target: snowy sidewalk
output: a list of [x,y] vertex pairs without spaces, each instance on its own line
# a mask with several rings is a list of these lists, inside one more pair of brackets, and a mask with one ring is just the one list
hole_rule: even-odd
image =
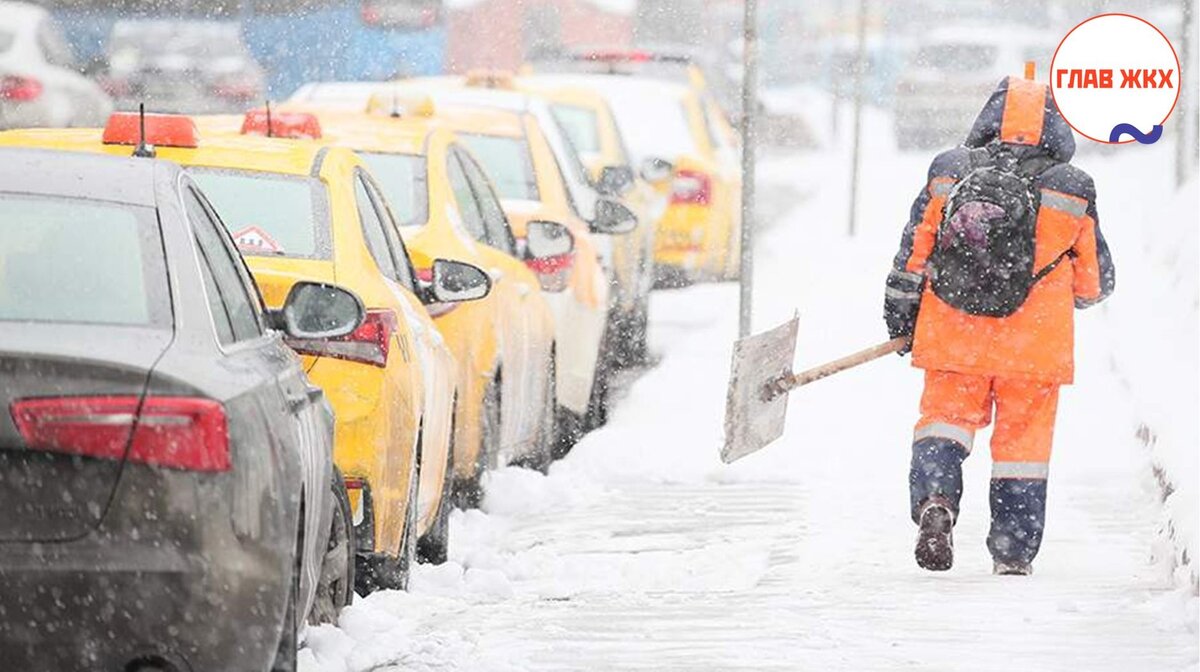
[[[546,477],[512,468],[492,477],[484,510],[454,516],[450,564],[418,571],[411,594],[384,593],[362,600],[344,614],[341,628],[310,631],[309,670],[793,670],[1152,671],[1197,670],[1196,599],[1172,588],[1168,568],[1151,560],[1159,509],[1145,449],[1133,437],[1137,422],[1111,365],[1103,308],[1080,318],[1077,385],[1064,390],[1051,472],[1047,532],[1033,577],[993,577],[985,545],[989,464],[985,433],[967,464],[955,568],[941,575],[921,572],[911,558],[914,528],[908,516],[907,469],[921,373],[892,357],[793,394],[787,434],[777,444],[730,467],[717,461],[730,346],[736,323],[736,287],[726,284],[658,294],[652,306],[652,340],[663,361],[632,386],[604,429],[589,436]],[[772,165],[767,177],[820,187],[816,197],[774,224],[758,246],[756,326],[763,329],[802,309],[798,366],[813,363],[883,339],[879,288],[909,203],[920,186],[928,157],[898,154],[868,161],[860,235],[851,241],[840,233],[845,178],[810,156]],[[1117,249],[1117,263],[1138,251]]]

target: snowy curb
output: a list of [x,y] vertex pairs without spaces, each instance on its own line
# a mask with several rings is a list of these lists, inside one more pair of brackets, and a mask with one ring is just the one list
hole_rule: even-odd
[[1177,584],[1189,590],[1192,595],[1200,595],[1200,567],[1190,555],[1185,536],[1179,529],[1172,514],[1175,507],[1184,507],[1195,504],[1182,500],[1186,499],[1177,490],[1168,471],[1157,457],[1156,450],[1157,436],[1151,428],[1145,424],[1140,424],[1135,437],[1151,452],[1151,469],[1159,490],[1160,500],[1162,507],[1161,518],[1157,532],[1165,547],[1169,547],[1172,561],[1172,573]]

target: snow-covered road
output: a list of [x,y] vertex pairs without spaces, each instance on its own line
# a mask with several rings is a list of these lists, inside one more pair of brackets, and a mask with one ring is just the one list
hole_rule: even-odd
[[[1033,577],[993,577],[986,549],[988,460],[985,434],[967,464],[964,508],[956,534],[958,555],[953,571],[933,576],[914,566],[907,496],[909,445],[921,380],[905,359],[889,358],[793,393],[787,434],[777,444],[730,467],[719,463],[724,392],[736,322],[736,287],[726,284],[659,293],[652,304],[652,340],[661,362],[628,387],[606,428],[587,437],[546,477],[515,468],[491,477],[484,510],[454,514],[450,564],[419,568],[410,594],[387,592],[359,601],[344,614],[340,628],[311,629],[304,659],[307,670],[937,670],[1004,671],[1197,670],[1197,600],[1190,591],[1175,589],[1158,536],[1159,496],[1144,446],[1134,436],[1140,420],[1115,367],[1111,306],[1083,314],[1078,322],[1078,383],[1063,393],[1051,475],[1046,536]],[[764,160],[764,179],[812,195],[770,225],[758,243],[756,327],[768,327],[801,310],[798,366],[815,363],[883,339],[880,286],[911,200],[921,186],[929,156],[894,154],[877,119],[865,161],[858,235],[845,237],[846,164],[840,151]],[[1168,175],[1168,148],[1142,151],[1133,158],[1085,157],[1079,163],[1097,175],[1101,215],[1121,273],[1138,273],[1135,193],[1154,194],[1154,181],[1123,187],[1122,174]],[[1137,346],[1152,347],[1153,333]]]

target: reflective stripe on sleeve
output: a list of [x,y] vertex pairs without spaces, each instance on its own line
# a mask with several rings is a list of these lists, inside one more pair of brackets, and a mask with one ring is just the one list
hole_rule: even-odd
[[1087,208],[1087,203],[1085,200],[1047,189],[1041,190],[1041,206],[1050,208],[1065,212],[1070,215],[1077,217],[1083,216],[1086,212]]
[[953,188],[955,183],[954,180],[947,178],[937,178],[932,181],[929,188],[932,196],[937,197],[943,197],[949,195]]
[[890,298],[904,300],[919,300],[921,297],[921,293],[914,291],[911,292],[889,287],[885,288],[885,297]]
[[1048,462],[993,462],[992,479],[1021,479],[1044,480],[1048,478]]
[[957,442],[969,453],[972,448],[974,434],[973,430],[946,423],[935,422],[917,428],[914,433],[913,442],[928,438],[943,438]]

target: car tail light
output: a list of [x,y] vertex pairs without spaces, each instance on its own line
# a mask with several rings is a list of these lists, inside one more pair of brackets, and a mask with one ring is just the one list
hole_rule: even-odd
[[249,111],[245,115],[241,129],[242,135],[259,135],[278,138],[315,140],[322,138],[322,131],[318,118],[311,113],[268,110],[264,108]]
[[568,288],[571,271],[575,262],[575,253],[571,252],[566,254],[549,257],[541,257],[527,258],[524,262],[527,267],[537,275],[542,290],[549,292],[561,292]]
[[41,81],[31,77],[15,75],[0,77],[0,99],[26,102],[38,99],[44,90]]
[[398,320],[396,314],[390,309],[367,310],[365,320],[355,331],[345,337],[325,339],[287,339],[287,344],[300,354],[328,357],[385,367],[388,361],[391,339],[398,329]]
[[[426,304],[426,309],[431,318],[435,318],[440,317],[451,312],[458,307],[459,303],[445,303],[435,302]],[[432,268],[416,268],[414,272],[418,280],[423,283],[428,284],[433,283],[433,273]]]
[[360,10],[360,18],[363,24],[370,26],[375,26],[379,24],[381,20],[381,16],[379,10],[375,7],[367,3],[363,3]]
[[698,171],[686,170],[680,170],[675,173],[671,187],[671,204],[709,205],[712,189],[712,179],[706,174]]
[[113,145],[138,145],[140,140],[151,145],[161,147],[198,148],[198,132],[193,120],[189,116],[166,114],[144,114],[144,139],[142,135],[143,122],[138,113],[118,112],[110,116],[102,135],[102,143]]
[[12,402],[10,409],[16,427],[31,449],[118,460],[126,456],[127,443],[129,462],[194,471],[229,471],[231,464],[226,413],[222,405],[214,400],[185,397],[147,397],[139,404],[138,396],[89,396],[23,399]]

